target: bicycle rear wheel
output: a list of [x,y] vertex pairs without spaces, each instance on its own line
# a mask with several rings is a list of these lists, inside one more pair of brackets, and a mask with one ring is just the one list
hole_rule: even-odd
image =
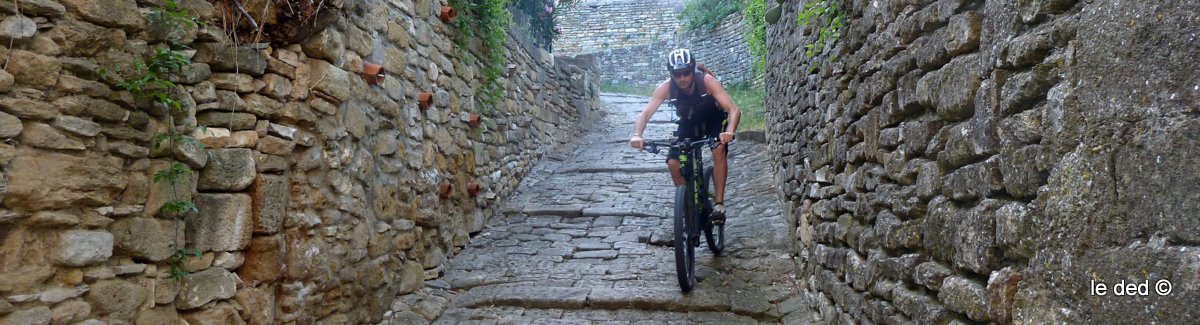
[[674,223],[674,245],[677,274],[681,290],[685,292],[691,291],[695,283],[695,261],[694,248],[692,244],[694,231],[693,198],[690,186],[679,186],[676,191]]
[[[715,255],[720,255],[724,248],[724,224],[720,225],[713,224],[706,214],[705,214],[703,225],[704,236],[710,251]],[[704,185],[706,189],[705,193],[712,193],[712,166],[705,168]],[[711,213],[713,206],[712,200],[707,200],[705,206],[704,213]]]

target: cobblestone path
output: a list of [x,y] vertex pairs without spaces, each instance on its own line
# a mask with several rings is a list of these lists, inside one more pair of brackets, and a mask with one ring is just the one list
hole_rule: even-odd
[[[603,98],[610,111],[609,116],[572,147],[552,151],[525,179],[517,192],[468,246],[451,259],[443,276],[423,292],[398,299],[388,322],[395,324],[431,322],[438,324],[665,324],[716,323],[722,324],[793,323],[801,319],[794,276],[796,264],[789,254],[788,227],[761,143],[742,140],[730,147],[733,154],[726,204],[731,213],[726,230],[726,251],[715,257],[703,243],[697,250],[697,284],[692,293],[682,294],[676,281],[673,250],[670,245],[673,190],[663,157],[636,151],[627,145],[634,117],[649,98],[606,94]],[[656,115],[645,132],[646,139],[666,139],[674,126],[669,119],[675,113],[665,105]]]

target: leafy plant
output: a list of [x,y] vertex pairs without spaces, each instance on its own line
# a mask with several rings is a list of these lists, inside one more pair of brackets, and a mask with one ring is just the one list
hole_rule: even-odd
[[[512,0],[450,0],[451,6],[462,9],[456,24],[461,36],[456,44],[461,52],[466,52],[466,44],[469,39],[479,37],[482,42],[484,53],[484,61],[481,65],[485,80],[476,95],[484,105],[480,105],[484,111],[489,111],[503,95],[502,88],[497,81],[503,73],[506,67],[507,41],[507,32],[513,15],[507,9]],[[476,30],[482,32],[478,36]]]
[[[103,79],[113,81],[115,86],[132,94],[136,99],[149,101],[152,105],[151,109],[165,109],[163,116],[167,125],[166,132],[155,135],[152,139],[153,149],[158,150],[166,143],[171,154],[180,145],[192,145],[203,149],[202,144],[195,139],[180,132],[173,113],[182,113],[184,109],[182,102],[172,94],[179,88],[170,78],[184,72],[191,64],[188,58],[169,46],[177,46],[178,29],[200,26],[199,22],[185,9],[174,0],[163,0],[160,8],[153,8],[150,19],[164,19],[172,30],[168,34],[167,47],[157,47],[149,57],[132,65],[129,69],[115,69],[118,73],[102,70],[100,74]],[[185,164],[175,161],[167,168],[153,174],[153,182],[170,184],[172,199],[164,203],[159,212],[168,215],[178,215],[182,213],[195,213],[199,210],[193,201],[181,198],[178,187],[180,180],[194,172]],[[176,249],[169,272],[169,277],[178,279],[187,274],[181,267],[184,259],[188,256],[199,256],[200,252],[183,248],[178,241],[173,245]]]
[[168,272],[168,277],[174,279],[178,280],[189,274],[183,267],[184,261],[189,257],[197,257],[201,256],[201,251],[194,249],[176,248],[174,254],[171,259],[172,263]]
[[755,80],[761,80],[765,72],[765,67],[767,55],[765,11],[766,13],[767,0],[749,0],[743,11],[744,20],[747,27],[745,33],[747,43],[752,59],[752,74]]
[[819,0],[806,3],[803,10],[798,15],[796,20],[797,26],[806,26],[810,24],[816,24],[817,32],[817,41],[804,45],[806,56],[810,58],[821,53],[827,44],[835,42],[840,38],[842,29],[845,25],[846,21],[845,15],[839,10],[842,0]]
[[689,0],[680,15],[680,19],[685,22],[684,26],[685,30],[696,30],[702,28],[712,30],[722,22],[725,18],[734,13],[741,11],[745,5],[742,0]]

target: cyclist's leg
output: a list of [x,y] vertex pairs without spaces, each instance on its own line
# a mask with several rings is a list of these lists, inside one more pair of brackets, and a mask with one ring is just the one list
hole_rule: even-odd
[[713,181],[715,189],[715,203],[723,203],[728,172],[728,165],[726,157],[726,145],[721,144],[717,146],[712,152],[713,156]]
[[667,162],[669,170],[671,174],[672,180],[675,186],[680,186],[684,185],[684,180],[681,174],[681,165],[677,154],[675,157],[669,158]]

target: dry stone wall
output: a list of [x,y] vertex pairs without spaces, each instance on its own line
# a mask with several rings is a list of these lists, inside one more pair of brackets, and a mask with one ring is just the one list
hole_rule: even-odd
[[608,50],[613,50],[671,40],[680,28],[680,23],[677,18],[678,13],[682,10],[685,0],[582,0],[571,6],[559,6],[556,24],[561,32],[554,44],[555,51],[563,55],[587,54]]
[[[508,70],[500,80],[505,94],[494,108],[477,107],[474,95],[481,84],[479,44],[460,52],[453,43],[457,29],[436,19],[437,2],[388,0],[336,1],[343,6],[335,24],[299,44],[237,44],[215,22],[197,30],[175,30],[147,22],[148,2],[129,0],[19,0],[0,4],[0,38],[12,38],[12,46],[3,48],[6,70],[0,73],[0,324],[177,324],[289,324],[378,322],[396,296],[422,288],[426,279],[437,277],[444,261],[459,250],[544,152],[579,135],[586,120],[598,118],[598,75],[592,60],[533,57],[517,42],[509,42]],[[165,119],[102,76],[165,46],[162,35],[180,32],[185,43],[178,47],[192,62],[186,72],[173,77],[184,113],[172,115],[204,144],[171,151],[154,147],[152,137],[168,128]],[[152,180],[175,160],[196,170],[172,187]],[[164,203],[177,195],[195,202],[200,212],[174,216],[159,212]],[[371,85],[361,75],[365,63],[381,64],[387,71],[383,83]],[[217,12],[210,2],[190,0],[181,3],[208,22]],[[200,253],[176,261],[177,242]],[[433,94],[428,109],[417,104],[421,92]],[[180,279],[171,279],[172,267],[189,273]],[[472,113],[483,115],[477,127],[472,124]]]
[[[769,69],[766,78],[770,151],[796,227],[798,253],[805,262],[799,274],[807,284],[801,299],[820,323],[944,324],[949,323],[1191,323],[1200,313],[1193,303],[1200,297],[1200,208],[1200,157],[1194,154],[1200,146],[1200,75],[1193,67],[1200,50],[1194,34],[1200,26],[1200,3],[1172,1],[1071,1],[882,0],[844,2],[840,9],[849,20],[840,40],[815,58],[805,58],[804,46],[815,40],[816,30],[793,23],[805,1],[785,2],[781,23],[768,27]],[[1135,296],[1114,287],[1134,284]]]
[[665,64],[667,54],[675,48],[687,48],[691,50],[697,61],[709,67],[723,83],[729,84],[753,82],[753,76],[751,72],[751,59],[743,31],[744,26],[740,15],[735,14],[728,17],[717,27],[712,30],[698,30],[686,32],[677,40],[662,41],[650,44],[593,53],[599,65],[604,81],[622,85],[651,86],[657,85],[667,79]]

